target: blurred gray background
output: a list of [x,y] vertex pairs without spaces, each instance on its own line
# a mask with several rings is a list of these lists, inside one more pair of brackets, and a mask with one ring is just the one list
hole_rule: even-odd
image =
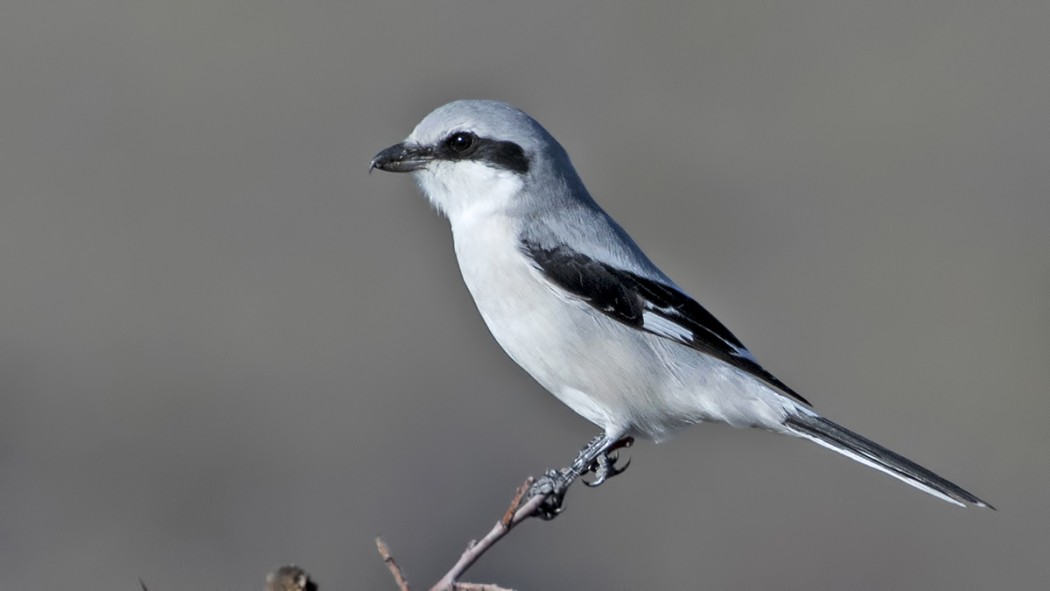
[[459,279],[447,227],[404,176],[366,173],[371,155],[404,137],[428,111],[453,98],[507,99],[535,116],[566,146],[593,194],[675,279],[728,324],[767,366],[833,418],[948,476],[1000,507],[1000,512],[960,510],[805,442],[716,426],[696,427],[657,447],[644,441],[630,450],[632,469],[600,489],[571,489],[565,514],[552,523],[528,522],[485,557],[467,578],[526,589],[741,589],[1030,588],[1050,578],[1050,398],[1046,381],[1050,343],[1050,3],[1033,2],[717,2],[665,10],[633,4],[533,2],[502,10],[483,2],[143,2],[6,0],[0,6],[0,582],[4,589],[136,589],[141,576],[152,590],[261,588],[267,570],[298,561],[328,590],[394,588],[372,542],[381,533],[417,588],[432,584],[499,516],[523,477],[566,463],[596,430],[544,392],[497,350]]

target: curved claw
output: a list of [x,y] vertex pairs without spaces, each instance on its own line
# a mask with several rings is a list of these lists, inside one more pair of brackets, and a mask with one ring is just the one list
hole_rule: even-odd
[[616,464],[619,458],[618,453],[615,452],[603,454],[596,459],[592,470],[595,475],[595,479],[590,482],[582,480],[585,485],[592,488],[599,486],[609,479],[618,475],[625,471],[629,466],[631,462],[630,457],[622,467],[617,467]]
[[630,464],[630,458],[621,468],[616,465],[619,458],[618,450],[630,447],[634,442],[633,437],[627,436],[612,442],[603,434],[593,439],[580,453],[570,466],[562,470],[549,470],[533,484],[522,501],[541,495],[545,497],[536,510],[535,515],[545,520],[550,520],[562,513],[565,494],[573,482],[582,475],[592,471],[596,475],[593,482],[583,481],[589,487],[598,487],[607,480],[624,472]]
[[622,467],[618,468],[614,465],[610,466],[610,473],[606,476],[609,478],[616,476],[624,472],[630,466],[631,462],[631,458],[628,458],[625,463]]
[[556,497],[551,494],[537,509],[537,516],[546,521],[552,520],[562,512],[564,508],[562,504],[563,500],[563,496]]

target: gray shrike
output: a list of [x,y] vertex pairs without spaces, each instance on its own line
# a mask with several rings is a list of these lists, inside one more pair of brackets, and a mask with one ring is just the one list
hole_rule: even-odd
[[976,496],[927,469],[813,412],[804,398],[762,367],[748,349],[721,323],[653,264],[621,227],[592,199],[562,146],[533,118],[506,103],[484,100],[460,100],[441,106],[423,119],[405,141],[377,153],[369,169],[412,173],[427,198],[450,221],[460,272],[489,330],[508,355],[538,382],[569,407],[604,430],[566,470],[548,472],[532,491],[549,495],[546,517],[556,515],[566,488],[581,474],[595,472],[595,486],[619,472],[615,450],[630,444],[634,435],[659,440],[678,427],[709,421],[756,428],[807,439],[888,474],[941,499],[962,506],[991,507]]

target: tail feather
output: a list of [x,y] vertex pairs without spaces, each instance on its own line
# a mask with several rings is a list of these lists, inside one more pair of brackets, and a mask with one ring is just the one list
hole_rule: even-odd
[[825,418],[809,413],[790,414],[783,424],[796,434],[899,479],[908,484],[944,500],[963,507],[970,505],[995,509],[990,505],[966,490],[923,467],[886,448]]

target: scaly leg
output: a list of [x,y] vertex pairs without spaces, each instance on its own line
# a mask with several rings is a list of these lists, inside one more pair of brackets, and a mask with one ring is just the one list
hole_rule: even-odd
[[546,520],[554,519],[561,511],[565,493],[576,479],[589,472],[594,472],[596,479],[592,482],[583,481],[587,486],[596,487],[625,470],[631,461],[621,467],[616,466],[619,449],[628,447],[633,444],[633,437],[625,437],[618,439],[611,439],[603,433],[593,439],[582,450],[570,466],[561,470],[549,470],[533,484],[528,493],[527,498],[542,494],[548,498],[539,508],[539,515]]

